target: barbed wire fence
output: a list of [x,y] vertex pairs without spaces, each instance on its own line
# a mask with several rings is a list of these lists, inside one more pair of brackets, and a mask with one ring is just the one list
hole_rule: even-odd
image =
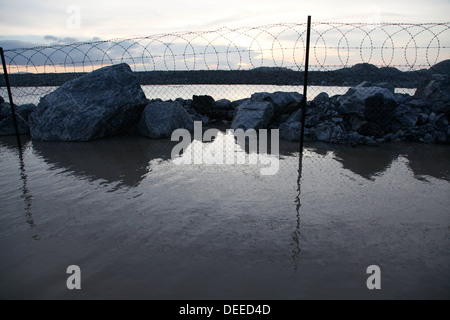
[[[285,155],[296,155],[295,142],[299,141],[300,103],[302,99],[307,29],[306,24],[282,23],[256,27],[226,28],[210,31],[187,31],[133,38],[46,45],[31,47],[5,47],[4,52],[15,104],[38,104],[40,99],[66,82],[103,67],[125,63],[129,65],[147,98],[154,101],[177,101],[195,121],[201,121],[206,128],[215,126],[230,127],[238,115],[238,107],[245,103],[259,103],[259,108],[273,110],[256,128],[279,129],[281,138],[294,143],[282,146]],[[450,58],[450,23],[330,23],[314,22],[311,29],[311,54],[309,66],[308,101],[305,134],[307,140],[341,144],[374,144],[401,139],[415,141],[449,143],[448,111],[437,108],[423,95],[413,98],[417,88],[434,74],[448,74],[448,65],[442,62]],[[0,96],[8,103],[4,77],[0,76]],[[251,111],[240,118],[252,118]],[[241,127],[247,128],[244,120]]]
[[[133,71],[153,71],[244,69],[266,66],[284,67],[303,71],[306,34],[306,24],[276,24],[272,25],[232,29],[226,27],[212,31],[199,31],[179,32],[135,38],[85,42],[44,46],[38,46],[31,48],[5,48],[10,73],[21,72],[44,73],[73,72],[89,72],[99,67],[125,62],[132,66]],[[313,55],[319,69],[328,70],[335,68],[349,67],[362,62],[384,66],[401,67],[410,70],[432,66],[448,54],[448,45],[445,41],[449,27],[449,23],[404,24],[398,23],[381,23],[374,25],[351,23],[316,23],[312,23]]]
[[[240,71],[271,67],[300,71],[304,70],[304,64],[306,33],[306,24],[278,24],[265,26],[230,29],[225,27],[214,31],[178,32],[145,37],[41,46],[30,48],[4,48],[9,74],[73,74],[89,72],[102,67],[119,63],[128,63],[134,72],[157,71],[218,71],[223,70]],[[450,58],[449,47],[449,23],[407,24],[381,23],[373,25],[353,23],[313,23],[311,32],[312,44],[310,71],[331,71],[343,68],[348,68],[360,63],[366,63],[381,67],[396,68],[401,71],[415,71],[431,67],[440,61]],[[180,79],[164,79],[165,81],[149,79],[153,74],[139,75],[140,83],[161,84],[201,84],[202,79],[180,81]],[[291,78],[285,79],[257,79],[264,85],[275,85],[298,84],[302,82],[302,76],[295,80]],[[207,82],[235,85],[239,82],[256,82],[251,79],[238,79],[236,74],[230,79],[208,79]],[[17,79],[13,86],[24,86],[25,76]],[[157,97],[159,92],[148,88],[147,95]],[[62,78],[44,84],[57,84],[66,79]],[[235,93],[222,98],[241,97]],[[167,92],[164,96],[176,95],[176,92]],[[314,85],[316,82],[313,76],[311,80]],[[415,82],[409,85],[414,88]]]

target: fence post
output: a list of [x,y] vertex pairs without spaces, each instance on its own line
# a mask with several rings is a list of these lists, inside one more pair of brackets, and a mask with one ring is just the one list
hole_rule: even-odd
[[300,144],[300,162],[303,155],[304,135],[304,131],[306,112],[307,93],[308,79],[309,56],[310,48],[310,40],[311,20],[311,16],[308,16],[307,25],[307,37],[306,42],[305,65],[304,78],[303,93],[303,97],[301,105],[301,121]]
[[22,148],[22,143],[21,145],[20,135],[17,122],[15,111],[15,107],[13,101],[10,84],[9,81],[7,70],[6,63],[4,56],[4,52],[2,47],[0,47],[0,52],[3,68],[5,79],[5,81],[8,93],[10,104],[11,111],[14,125],[17,141],[19,149],[20,151]]

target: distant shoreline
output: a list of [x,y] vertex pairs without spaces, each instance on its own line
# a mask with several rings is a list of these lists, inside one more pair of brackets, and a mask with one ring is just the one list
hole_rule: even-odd
[[[209,84],[216,85],[223,84],[281,85],[303,85],[304,72],[283,68],[262,67],[250,70],[217,70],[171,71],[154,71],[134,72],[140,85],[164,85]],[[366,80],[376,83],[383,82],[398,88],[416,88],[433,73],[439,73],[439,68],[435,69],[439,64],[429,69],[423,69],[415,71],[403,71],[390,67],[379,68],[371,64],[363,63],[349,68],[345,68],[332,71],[310,71],[308,84],[323,86],[354,86]],[[11,86],[19,87],[58,86],[87,73],[56,73],[34,74],[30,73],[9,75]],[[0,77],[0,86],[5,87],[4,77]]]

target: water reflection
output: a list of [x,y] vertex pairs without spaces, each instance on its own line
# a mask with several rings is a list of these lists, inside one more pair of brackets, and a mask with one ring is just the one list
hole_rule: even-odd
[[[7,136],[0,136],[0,146],[4,147],[4,148],[13,153],[18,155],[19,154],[18,149],[17,140],[15,136],[14,135],[11,135]],[[27,146],[31,139],[29,135],[21,135],[20,137],[22,145],[22,150],[24,150]]]
[[31,226],[29,227],[34,227],[35,225],[32,215],[32,196],[29,190],[28,183],[28,177],[26,173],[25,167],[24,154],[24,150],[29,147],[30,140],[29,136],[23,135],[25,136],[21,136],[22,147],[20,150],[18,147],[17,140],[15,136],[7,136],[1,137],[0,141],[0,145],[12,153],[17,156],[18,160],[19,168],[19,173],[22,184],[21,189],[20,187],[21,193],[20,198],[24,201],[24,207],[26,222]]
[[[34,152],[53,168],[71,172],[78,177],[93,180],[104,180],[109,183],[117,183],[121,186],[136,187],[151,169],[151,161],[156,159],[167,160],[171,158],[172,148],[179,142],[173,142],[168,139],[154,140],[138,136],[106,139],[96,141],[79,143],[73,142],[49,142],[31,141],[25,136],[21,136],[25,144],[32,148]],[[372,180],[387,170],[394,161],[401,156],[408,160],[407,164],[416,178],[422,180],[427,176],[450,181],[450,148],[444,145],[408,144],[383,144],[378,147],[371,147],[361,146],[355,147],[308,142],[304,145],[308,152],[308,162],[313,161],[315,156],[324,156],[333,151],[334,160],[342,164],[342,167],[366,179]],[[297,166],[298,160],[298,143],[291,143],[281,140],[279,148],[280,159],[286,159],[292,162],[292,166]],[[7,149],[17,154],[17,143],[14,136],[0,137],[0,144]],[[249,148],[247,144],[242,146],[238,145],[236,151],[249,153]],[[271,154],[271,141],[269,136],[267,141],[268,148],[267,153]],[[213,148],[215,143],[204,143],[203,148]],[[21,168],[26,168],[22,158]]]
[[356,148],[344,146],[336,146],[334,150],[335,159],[342,164],[344,169],[348,169],[366,179],[373,180],[374,177],[384,172],[399,155],[399,152],[391,148],[377,147],[367,147],[363,146]]
[[406,145],[403,148],[402,152],[408,160],[408,165],[417,179],[422,180],[424,176],[430,176],[439,179],[450,181],[450,147],[445,145],[421,145],[418,147],[417,145],[411,146]]
[[17,153],[19,153],[19,162],[20,176],[22,181],[22,185],[21,190],[22,191],[21,198],[23,199],[25,206],[25,210],[26,222],[31,226],[29,227],[34,227],[35,225],[32,215],[31,208],[32,210],[32,198],[33,198],[29,190],[28,185],[28,177],[25,170],[25,164],[22,150],[21,150]]
[[154,140],[136,136],[134,137],[125,137],[86,142],[50,142],[32,141],[33,151],[54,169],[61,169],[72,173],[78,177],[88,179],[89,181],[104,180],[109,183],[118,183],[117,187],[125,186],[130,187],[135,187],[141,182],[149,171],[151,171],[150,162],[156,159],[165,160],[170,159],[172,148],[176,143],[166,139],[162,140]]
[[303,160],[300,156],[299,160],[299,164],[297,182],[297,193],[295,198],[296,214],[296,220],[295,229],[292,234],[292,240],[291,244],[292,248],[291,253],[292,251],[292,260],[294,268],[294,273],[296,273],[298,266],[298,259],[300,255],[301,251],[300,244],[300,219],[301,197],[301,192],[302,172]]
[[331,145],[319,143],[306,143],[304,146],[314,154],[325,156],[331,151],[334,155],[334,159],[342,164],[343,168],[349,170],[365,179],[372,180],[377,176],[385,172],[391,165],[395,161],[400,157],[404,157],[408,160],[407,164],[413,173],[416,179],[423,180],[423,176],[430,176],[439,179],[450,181],[450,147],[445,145],[431,145],[416,143],[401,143],[383,144],[377,147],[359,146],[355,147],[339,145]]

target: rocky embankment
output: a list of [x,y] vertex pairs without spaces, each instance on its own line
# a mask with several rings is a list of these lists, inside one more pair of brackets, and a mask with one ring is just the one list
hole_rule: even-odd
[[[24,105],[16,107],[20,134],[31,134],[33,139],[48,141],[88,141],[110,136],[136,133],[153,139],[170,137],[174,129],[183,128],[192,131],[194,121],[203,121],[204,128],[211,127],[253,129],[279,129],[281,138],[290,141],[300,141],[301,113],[300,108],[303,96],[296,92],[255,93],[249,98],[236,101],[222,100],[215,101],[211,96],[195,96],[191,99],[177,99],[173,101],[147,100],[135,75],[127,64],[120,64],[97,70],[65,83],[53,92],[43,97],[38,105]],[[436,73],[431,73],[420,83],[414,96],[395,93],[393,85],[383,82],[363,82],[351,88],[343,95],[330,96],[323,92],[307,103],[305,122],[305,139],[332,143],[376,145],[386,141],[412,141],[448,144],[450,140],[450,77],[448,73],[438,73],[443,68],[436,68]],[[0,135],[15,134],[9,105],[0,98]]]

